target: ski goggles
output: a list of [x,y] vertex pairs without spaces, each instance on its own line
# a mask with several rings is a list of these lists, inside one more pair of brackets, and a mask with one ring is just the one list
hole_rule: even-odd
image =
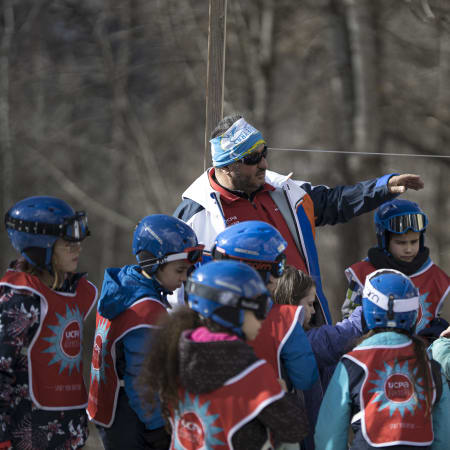
[[286,266],[286,255],[283,253],[279,254],[275,261],[265,261],[255,260],[238,257],[224,253],[225,251],[216,246],[212,252],[213,258],[217,260],[232,259],[240,261],[245,263],[249,265],[259,272],[263,279],[265,279],[263,275],[269,273],[276,278],[280,278],[283,274],[285,270]]
[[267,294],[262,294],[251,298],[241,296],[228,290],[223,290],[197,283],[189,279],[186,283],[185,288],[185,295],[188,296],[191,294],[195,295],[217,303],[223,306],[252,311],[258,320],[264,320],[268,315],[270,308],[270,296]]
[[184,249],[182,252],[170,254],[165,256],[161,258],[154,258],[140,261],[139,264],[142,268],[150,267],[156,264],[164,264],[175,261],[180,260],[185,260],[193,265],[202,260],[204,245],[197,245],[199,246]]
[[401,215],[392,217],[388,219],[381,221],[382,226],[388,231],[394,233],[399,234],[403,234],[410,230],[417,232],[421,232],[425,230],[428,224],[428,220],[426,215],[422,213],[410,213],[412,214]]
[[5,217],[5,224],[6,228],[28,233],[55,236],[67,241],[74,242],[80,242],[91,234],[88,228],[88,221],[86,213],[83,211],[77,211],[72,217],[64,218],[62,224],[51,224],[32,221],[28,221],[17,218],[14,218],[9,215]]
[[255,165],[259,163],[262,159],[263,158],[267,159],[268,151],[268,150],[267,146],[264,146],[263,150],[260,152],[253,152],[250,154],[240,159],[239,161],[246,165]]

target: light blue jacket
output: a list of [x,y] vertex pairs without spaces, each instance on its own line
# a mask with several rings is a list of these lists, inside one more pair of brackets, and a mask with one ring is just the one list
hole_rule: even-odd
[[442,337],[433,342],[431,347],[431,351],[433,359],[440,363],[444,374],[450,383],[450,339],[446,337]]
[[[330,382],[321,406],[315,432],[315,445],[317,450],[348,450],[348,428],[352,417],[357,411],[352,410],[353,405],[352,398],[359,393],[351,391],[349,373],[346,366],[341,361],[338,365]],[[429,448],[433,450],[447,450],[450,440],[450,429],[448,415],[450,408],[450,395],[447,383],[443,380],[442,386],[443,388],[441,398],[434,406],[432,412],[432,419],[434,435],[434,441],[430,447],[416,447],[422,449]],[[377,333],[366,340],[357,348],[379,345],[400,345],[407,342],[409,338],[404,335],[393,332]],[[360,429],[362,421],[358,420],[353,425],[355,436],[351,449],[357,450],[375,448],[369,446],[364,439]],[[377,447],[380,448],[393,449],[398,447]]]

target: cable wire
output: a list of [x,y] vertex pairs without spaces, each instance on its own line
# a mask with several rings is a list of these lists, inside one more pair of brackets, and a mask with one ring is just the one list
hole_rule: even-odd
[[319,153],[327,153],[344,154],[348,154],[362,156],[388,156],[411,157],[434,158],[443,158],[450,159],[450,154],[449,156],[443,155],[436,155],[414,154],[392,153],[363,152],[347,151],[334,150],[314,149],[300,149],[280,148],[276,148],[268,147],[269,150],[280,151],[306,152]]

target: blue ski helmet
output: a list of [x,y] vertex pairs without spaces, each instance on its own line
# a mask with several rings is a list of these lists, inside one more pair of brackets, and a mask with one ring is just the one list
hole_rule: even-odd
[[391,269],[380,269],[368,275],[364,286],[362,304],[364,317],[366,321],[368,329],[385,328],[392,328],[403,329],[412,333],[415,328],[419,306],[419,291],[408,277],[399,271]]
[[232,331],[239,336],[244,337],[242,330],[245,310],[253,311],[258,320],[262,320],[267,316],[270,305],[270,294],[258,273],[251,267],[246,264],[236,261],[211,261],[201,266],[192,273],[185,286],[185,293],[190,308],[196,311],[201,315]]
[[403,234],[409,231],[420,232],[420,250],[424,245],[424,233],[428,224],[428,219],[426,215],[415,202],[402,199],[394,199],[381,205],[377,210],[374,217],[379,248],[386,250],[389,242],[389,233]]
[[[193,264],[198,263],[201,259],[204,246],[198,244],[196,235],[192,228],[182,221],[174,217],[162,214],[154,214],[144,218],[138,223],[133,236],[132,250],[140,265],[147,273],[152,274],[156,272],[159,266],[177,260],[186,260]],[[148,253],[143,258],[140,252]]]
[[5,215],[5,227],[14,248],[31,264],[52,271],[52,257],[54,244],[59,239],[75,242],[80,242],[90,234],[87,223],[87,215],[82,211],[75,212],[64,200],[47,196],[36,196],[24,199],[16,203]]
[[217,235],[212,252],[212,256],[214,260],[231,259],[238,260],[250,265],[258,271],[266,283],[269,281],[268,274],[270,274],[277,278],[281,277],[284,272],[286,261],[285,251],[287,243],[277,229],[265,222],[259,221],[245,221],[232,225]]

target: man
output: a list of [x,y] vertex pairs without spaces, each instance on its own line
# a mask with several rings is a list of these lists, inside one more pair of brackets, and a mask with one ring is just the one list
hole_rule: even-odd
[[420,176],[407,174],[400,175],[392,174],[353,185],[330,188],[323,186],[314,186],[306,182],[290,180],[287,176],[268,171],[266,143],[259,131],[245,121],[241,115],[236,114],[223,118],[212,133],[211,146],[213,166],[203,174],[184,192],[182,201],[173,215],[190,224],[207,250],[211,248],[218,233],[231,224],[248,220],[261,220],[269,223],[278,229],[288,244],[286,251],[287,263],[308,273],[315,279],[318,297],[327,323],[331,323],[331,318],[322,288],[317,253],[314,240],[315,226],[347,222],[353,217],[372,210],[409,188],[417,190],[424,187]]

